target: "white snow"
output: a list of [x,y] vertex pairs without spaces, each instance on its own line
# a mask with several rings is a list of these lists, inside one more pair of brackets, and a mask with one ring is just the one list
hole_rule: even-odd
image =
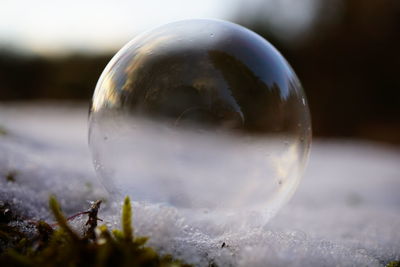
[[[206,267],[211,260],[221,266],[383,266],[389,261],[400,259],[400,148],[386,145],[350,140],[314,140],[308,168],[298,190],[292,200],[265,226],[238,230],[214,237],[185,222],[173,208],[163,207],[153,208],[133,202],[134,224],[136,234],[150,236],[149,244],[162,252],[170,253],[191,263]],[[89,207],[86,201],[109,197],[95,176],[87,144],[87,106],[82,104],[54,103],[1,103],[0,108],[0,126],[9,133],[0,136],[0,201],[8,202],[28,218],[52,220],[47,207],[49,194],[55,194],[60,201],[64,211],[70,216]],[[113,227],[119,227],[119,204],[107,201],[100,211],[100,217]],[[7,182],[5,176],[11,171],[16,171],[16,182]],[[202,229],[214,227],[203,221]],[[84,219],[78,219],[73,224],[83,223]],[[221,248],[223,241],[227,246]]]

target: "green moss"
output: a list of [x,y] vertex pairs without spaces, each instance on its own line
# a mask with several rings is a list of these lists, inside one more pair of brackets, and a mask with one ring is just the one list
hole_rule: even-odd
[[2,126],[0,124],[0,136],[5,135],[9,134],[8,133],[6,129]]
[[5,176],[6,181],[9,182],[15,182],[16,180],[17,172],[15,171],[9,171]]
[[69,227],[66,219],[62,213],[59,205],[54,196],[51,196],[49,202],[49,206],[61,230],[66,232],[65,233],[74,241],[79,241],[80,237]]
[[127,242],[131,242],[133,238],[133,232],[131,219],[132,217],[132,211],[129,197],[126,197],[124,201],[124,203],[122,211],[122,225],[123,235],[125,239]]
[[[131,204],[129,198],[125,199],[122,211],[122,231],[115,230],[111,233],[105,225],[97,226],[97,212],[100,205],[101,201],[94,202],[89,210],[80,214],[88,214],[89,218],[87,223],[89,230],[92,226],[96,225],[93,235],[89,235],[79,236],[68,224],[68,219],[64,216],[58,203],[54,197],[51,197],[49,203],[50,208],[54,216],[59,227],[56,231],[51,226],[44,222],[39,222],[35,224],[37,232],[35,236],[28,238],[16,228],[9,228],[8,223],[12,219],[8,217],[0,223],[0,238],[3,245],[7,243],[8,248],[4,251],[0,251],[0,266],[114,266],[190,266],[178,260],[174,259],[169,255],[160,256],[152,248],[144,246],[149,238],[146,237],[134,237],[131,218],[132,214]],[[4,236],[1,235],[4,231]]]
[[386,266],[387,267],[400,267],[400,261],[391,261],[393,262],[389,262]]

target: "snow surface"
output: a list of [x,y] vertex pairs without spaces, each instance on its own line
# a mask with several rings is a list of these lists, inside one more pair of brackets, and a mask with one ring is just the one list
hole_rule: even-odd
[[[200,266],[206,266],[211,262],[225,266],[382,266],[393,260],[400,260],[400,148],[378,144],[348,140],[314,140],[309,165],[297,192],[291,201],[265,226],[235,231],[216,237],[208,236],[179,217],[174,209],[165,207],[154,209],[133,202],[135,234],[150,236],[149,244],[163,253],[168,253]],[[65,213],[70,215],[88,208],[87,200],[109,198],[95,176],[87,144],[87,106],[81,104],[55,103],[1,103],[0,108],[0,128],[7,131],[6,135],[0,134],[0,201],[8,202],[27,218],[52,221],[47,205],[49,194],[55,194],[60,201]],[[119,227],[119,204],[108,201],[101,209],[100,216],[112,227]],[[5,175],[14,171],[16,182],[6,182]],[[73,222],[75,227],[83,223],[84,217]],[[203,228],[212,227],[204,224]],[[226,246],[221,248],[224,241]]]

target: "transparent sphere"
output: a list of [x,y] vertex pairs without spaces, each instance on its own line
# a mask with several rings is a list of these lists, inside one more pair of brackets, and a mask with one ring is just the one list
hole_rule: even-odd
[[98,175],[111,196],[118,198],[128,195],[134,200],[148,206],[173,208],[183,219],[194,223],[205,220],[221,225],[247,226],[255,223],[262,225],[290,198],[296,189],[307,161],[311,139],[310,117],[305,95],[299,81],[291,67],[278,51],[267,41],[255,33],[241,26],[228,22],[213,20],[186,20],[168,24],[146,32],[136,37],[117,53],[104,70],[95,89],[89,119],[89,142]]

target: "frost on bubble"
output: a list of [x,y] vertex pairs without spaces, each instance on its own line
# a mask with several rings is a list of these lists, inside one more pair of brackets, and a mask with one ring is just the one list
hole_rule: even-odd
[[225,21],[202,19],[193,19],[166,24],[137,36],[117,53],[104,70],[97,84],[93,97],[89,120],[89,141],[97,172],[106,189],[115,197],[121,199],[126,195],[147,205],[173,208],[178,217],[205,234],[216,237],[231,231],[251,227],[262,227],[291,197],[297,188],[307,161],[311,137],[311,127],[308,108],[302,87],[296,75],[284,57],[265,39],[244,27]]

